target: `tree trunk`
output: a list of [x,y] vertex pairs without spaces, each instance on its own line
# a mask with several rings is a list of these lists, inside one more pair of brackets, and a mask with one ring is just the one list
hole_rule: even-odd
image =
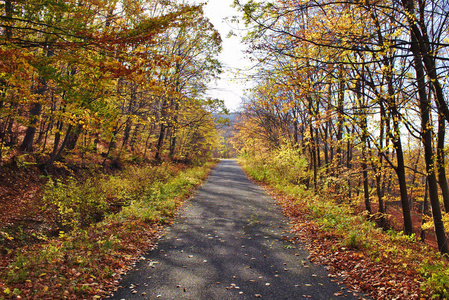
[[444,150],[445,128],[446,124],[445,123],[445,119],[440,112],[438,115],[438,124],[437,147],[437,163],[438,177],[439,185],[441,190],[445,211],[447,213],[449,213],[449,190],[445,168],[445,155]]
[[[414,61],[417,78],[420,111],[421,119],[421,133],[424,150],[428,187],[429,185],[429,198],[432,209],[432,213],[439,251],[442,253],[449,253],[445,230],[443,223],[438,192],[438,188],[433,158],[432,139],[432,134],[430,120],[430,102],[426,94],[426,88],[424,78],[424,71],[421,59],[418,55],[414,54]],[[417,48],[416,39],[412,36],[412,44],[411,48]]]
[[369,189],[368,174],[368,170],[367,146],[368,133],[367,122],[367,114],[362,94],[362,86],[359,80],[356,85],[356,91],[358,102],[357,100],[361,113],[360,127],[361,131],[361,144],[362,150],[361,148],[362,159],[361,163],[363,180],[364,195],[365,209],[371,214],[372,212],[370,202]]
[[[11,146],[13,146],[17,145],[18,141],[18,133],[13,131],[15,119],[12,117],[10,117],[8,123],[7,122],[8,125],[6,129],[6,137],[8,137],[7,141],[6,143]],[[11,104],[12,110],[14,110],[17,106],[17,104]],[[20,111],[19,112],[18,110],[17,115],[20,115]]]
[[171,138],[170,149],[170,159],[174,159],[176,147],[177,141],[177,132],[173,127],[172,140]]
[[104,155],[105,159],[104,158],[103,165],[104,165],[106,161],[110,156],[110,153],[116,149],[117,141],[117,135],[121,128],[120,124],[118,122],[120,121],[117,121],[113,128],[112,137],[111,137],[107,153]]
[[329,84],[328,93],[328,103],[326,113],[326,120],[324,128],[324,155],[326,168],[326,172],[329,176],[331,174],[331,170],[330,165],[332,161],[332,146],[330,145],[332,138],[331,140],[330,131],[332,126],[331,115],[332,105],[331,101],[332,95],[332,86],[333,85]]
[[59,147],[60,138],[61,136],[61,132],[63,127],[63,123],[59,121],[56,124],[56,131],[54,140],[53,149],[52,153],[50,157],[56,157],[58,147]]
[[408,198],[406,179],[405,172],[405,166],[401,140],[399,136],[396,141],[393,141],[393,144],[396,150],[398,164],[395,170],[397,174],[399,183],[400,191],[400,198],[402,207],[404,222],[404,232],[406,235],[410,235],[413,233],[413,229],[410,210]]
[[298,147],[298,123],[295,112],[293,115],[294,120],[293,123],[294,129],[294,133],[292,134],[294,134],[293,138],[294,148],[297,149]]
[[[422,225],[424,225],[425,221],[425,216],[428,216],[429,213],[428,212],[429,207],[428,200],[428,183],[426,179],[425,186],[425,190],[423,202],[422,215]],[[424,242],[425,242],[425,230],[421,229],[421,241]]]
[[133,153],[135,151],[135,147],[136,143],[138,140],[138,136],[140,128],[140,124],[138,122],[135,127],[132,135],[130,141],[130,148]]
[[160,128],[158,140],[156,147],[155,159],[156,161],[160,161],[161,159],[164,141],[166,135],[166,131],[168,127],[166,124],[168,122],[167,117],[167,111],[169,104],[167,100],[163,100],[161,111],[160,124]]
[[37,126],[42,109],[42,104],[40,103],[34,103],[30,111],[30,123],[26,131],[25,136],[20,146],[20,150],[31,152],[35,149],[33,149],[34,145],[34,139],[36,131],[36,126]]
[[419,57],[423,65],[423,70],[429,78],[431,86],[435,95],[435,100],[439,110],[446,120],[449,122],[449,109],[445,100],[444,93],[438,76],[434,57],[435,53],[432,51],[427,28],[422,11],[424,11],[424,2],[420,1],[420,17],[416,17],[415,0],[401,0],[402,4],[406,12],[411,36],[413,40],[411,44],[412,45],[411,50],[415,57]]
[[315,191],[317,191],[317,176],[318,172],[317,161],[317,148],[316,139],[315,137],[313,125],[312,118],[315,114],[312,99],[311,97],[308,97],[308,113],[310,117],[308,121],[309,128],[308,128],[310,136],[309,141],[309,147],[311,162],[311,166],[310,166],[313,171],[313,186]]
[[[170,154],[169,152],[170,159],[173,159],[175,155],[176,146],[177,142],[178,117],[181,99],[177,99],[179,100],[175,100],[174,111],[173,121],[172,134],[172,138],[170,144]],[[176,90],[178,93],[179,89],[179,82],[177,82]],[[179,66],[177,66],[178,70]]]
[[166,132],[166,126],[163,124],[161,124],[160,127],[160,131],[158,140],[156,148],[155,159],[156,161],[160,161],[161,159],[161,154],[165,136]]
[[406,178],[404,156],[402,147],[401,134],[399,126],[399,122],[400,114],[399,114],[394,96],[394,92],[392,90],[392,84],[391,79],[389,83],[390,96],[388,101],[389,108],[393,122],[393,126],[394,136],[392,136],[392,143],[395,150],[396,151],[397,165],[395,168],[396,173],[398,177],[398,181],[400,189],[400,197],[402,208],[404,223],[404,233],[410,236],[413,232],[413,228],[412,224],[410,208],[408,198]]
[[19,148],[24,151],[32,152],[33,151],[35,132],[36,134],[36,127],[38,124],[42,109],[42,105],[39,101],[44,97],[47,90],[47,83],[44,77],[40,76],[38,80],[38,87],[36,92],[39,96],[38,98],[38,102],[34,103],[30,111],[30,117],[29,115],[30,123],[26,131],[25,136]]
[[392,121],[393,128],[390,134],[393,146],[396,152],[397,166],[394,168],[398,177],[398,181],[400,189],[400,199],[402,207],[404,228],[404,233],[410,236],[413,232],[413,228],[409,203],[408,198],[406,178],[404,157],[401,138],[401,132],[399,122],[401,115],[398,110],[398,106],[397,106],[392,73],[393,57],[389,57],[383,56],[383,63],[387,70],[386,79],[388,86],[388,95],[387,99],[384,99],[388,107]]
[[337,146],[336,152],[337,166],[339,167],[343,165],[343,159],[342,150],[343,146],[342,144],[343,132],[344,120],[343,122],[344,104],[344,97],[343,66],[339,66],[339,88],[338,93],[337,114],[338,118],[337,119],[337,136],[336,134],[337,141],[336,148]]
[[324,154],[324,159],[325,163],[326,173],[329,174],[329,147],[328,143],[329,143],[328,131],[329,133],[327,121],[326,124],[324,126],[324,138],[323,136],[324,144],[324,150],[323,148]]
[[66,149],[71,150],[75,149],[77,143],[82,131],[82,125],[78,125],[75,130],[76,131],[72,132],[67,143],[66,148]]
[[126,122],[125,128],[124,130],[124,134],[122,143],[121,148],[125,147],[128,143],[130,136],[132,125],[132,123],[129,117]]
[[53,152],[53,153],[49,159],[45,164],[45,169],[49,169],[53,164],[62,154],[67,144],[71,134],[72,126],[73,125],[69,125],[66,132],[66,135],[62,144],[58,150],[56,145]]
[[317,176],[318,172],[317,163],[317,154],[316,149],[317,147],[315,143],[315,139],[313,131],[312,122],[310,122],[310,129],[309,127],[311,137],[310,138],[310,151],[312,164],[313,174],[313,183],[314,191],[317,191],[317,186],[318,188],[317,181]]
[[[46,79],[42,76],[39,76],[38,82],[38,86],[36,92],[38,96],[38,102],[34,103],[30,111],[30,123],[28,127],[24,138],[19,148],[24,151],[32,152],[33,151],[35,132],[36,134],[36,127],[38,124],[42,109],[42,104],[41,102],[44,98],[48,87]],[[47,50],[46,56],[50,57],[54,55],[54,50]]]
[[[376,190],[378,198],[378,207],[379,205],[378,211],[380,215],[380,219],[379,222],[381,227],[384,228],[386,224],[385,217],[386,210],[384,205],[385,185],[385,181],[384,166],[383,164],[384,158],[382,154],[382,150],[379,150],[378,154],[378,158],[379,162],[378,167],[375,167],[375,162],[372,163],[373,167],[373,171],[375,172],[376,184]],[[384,105],[380,105],[380,118],[381,118],[380,122],[379,145],[379,149],[383,149],[383,145],[385,134],[385,128],[384,128],[386,124],[385,120],[386,116]]]

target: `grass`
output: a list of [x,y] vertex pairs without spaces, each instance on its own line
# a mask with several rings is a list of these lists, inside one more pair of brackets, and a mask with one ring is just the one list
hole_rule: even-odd
[[[158,166],[134,166],[116,174],[99,176],[79,182],[73,177],[64,182],[50,180],[45,189],[44,196],[46,210],[51,210],[60,226],[59,236],[43,238],[40,243],[24,246],[10,251],[9,255],[11,262],[0,271],[0,299],[26,298],[41,299],[49,298],[56,299],[71,299],[100,298],[108,294],[117,284],[121,274],[125,273],[142,254],[153,246],[159,235],[161,228],[172,220],[182,203],[207,176],[214,162],[209,162],[202,166],[189,166],[165,163]],[[115,211],[118,206],[122,208],[119,212]]]
[[[312,190],[301,184],[308,175],[305,169],[301,172],[289,176],[287,172],[278,163],[280,152],[263,158],[243,156],[239,161],[245,170],[253,179],[263,182],[282,206],[286,215],[292,220],[294,231],[298,234],[298,238],[309,245],[309,249],[317,261],[330,266],[329,268],[346,277],[345,280],[369,294],[375,299],[449,299],[449,264],[447,258],[442,256],[433,249],[416,240],[415,236],[408,236],[392,230],[385,232],[381,229],[364,214],[359,211],[347,201],[335,201],[332,192],[324,188],[318,192]],[[349,269],[363,265],[364,271],[353,275],[352,282],[349,277]],[[375,272],[384,274],[380,277]],[[357,261],[358,265],[353,262]]]

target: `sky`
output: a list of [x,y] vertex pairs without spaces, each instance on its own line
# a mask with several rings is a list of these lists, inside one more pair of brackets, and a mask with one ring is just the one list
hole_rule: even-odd
[[[224,101],[226,106],[230,111],[234,111],[238,110],[241,104],[241,99],[244,95],[244,91],[247,85],[242,79],[236,79],[236,75],[238,71],[244,71],[251,66],[249,59],[245,58],[244,50],[246,46],[240,41],[244,32],[238,28],[238,24],[233,23],[225,19],[239,14],[235,8],[231,7],[233,0],[209,0],[204,9],[205,16],[209,18],[214,27],[220,32],[223,42],[223,50],[219,58],[223,65],[223,72],[220,76],[219,80],[210,84],[210,88],[207,95],[212,98],[217,98]],[[226,37],[231,30],[237,35],[229,38]],[[238,77],[242,77],[243,73],[239,73]]]

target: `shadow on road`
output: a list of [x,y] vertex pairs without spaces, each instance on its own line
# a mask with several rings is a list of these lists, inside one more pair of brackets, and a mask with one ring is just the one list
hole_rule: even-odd
[[289,227],[286,220],[273,200],[259,187],[246,178],[238,164],[232,160],[222,160],[211,174],[208,180],[182,210],[180,218],[168,229],[156,249],[148,253],[124,279],[121,287],[111,299],[252,299],[256,298],[275,299],[343,299],[337,295],[343,294],[345,299],[357,299],[341,285],[331,281],[323,267],[310,264],[307,259],[308,254],[288,242]]

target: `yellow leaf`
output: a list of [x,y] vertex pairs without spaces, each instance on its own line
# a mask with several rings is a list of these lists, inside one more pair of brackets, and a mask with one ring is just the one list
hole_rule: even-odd
[[43,290],[44,292],[48,291],[49,287],[48,286],[44,286]]
[[4,294],[9,295],[11,292],[9,288],[7,288],[4,290]]

